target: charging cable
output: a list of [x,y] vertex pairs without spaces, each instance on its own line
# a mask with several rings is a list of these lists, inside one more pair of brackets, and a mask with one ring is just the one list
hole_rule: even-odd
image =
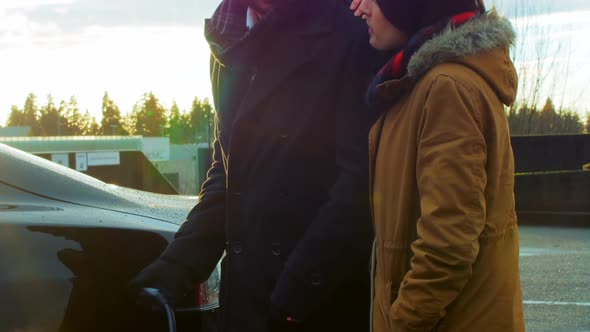
[[167,298],[162,294],[160,290],[153,288],[144,288],[140,290],[139,296],[144,298],[153,304],[161,308],[165,311],[167,317],[168,327],[168,332],[176,332],[176,324],[175,315],[172,307]]

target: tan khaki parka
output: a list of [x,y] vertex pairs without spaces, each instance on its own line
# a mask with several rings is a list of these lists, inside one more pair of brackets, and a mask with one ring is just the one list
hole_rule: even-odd
[[379,93],[393,102],[394,106],[379,118],[370,133],[370,163],[372,190],[372,206],[376,237],[376,248],[373,332],[411,331],[415,332],[438,331],[524,331],[523,305],[519,269],[519,241],[514,199],[514,163],[508,124],[503,106],[515,102],[518,78],[507,51],[515,37],[510,22],[493,11],[474,19],[457,29],[450,29],[425,44],[411,59],[408,76],[401,80],[386,82],[379,87]]

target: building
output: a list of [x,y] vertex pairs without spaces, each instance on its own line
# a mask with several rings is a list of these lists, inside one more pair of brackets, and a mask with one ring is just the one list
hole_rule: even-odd
[[23,126],[19,127],[0,127],[0,137],[25,137],[30,136],[32,132],[32,128],[29,126]]
[[[105,182],[136,189],[169,194],[197,195],[209,169],[211,153],[207,143],[182,145],[171,145],[167,137],[115,136],[37,137],[0,137],[0,142],[88,174]],[[5,131],[10,134],[23,133],[23,129],[19,131]]]
[[74,137],[0,137],[0,142],[13,147],[33,154],[87,174],[108,183],[135,189],[165,194],[178,194],[178,192],[153,164],[156,162],[169,160],[170,145],[168,138],[146,138],[139,136],[78,136]]

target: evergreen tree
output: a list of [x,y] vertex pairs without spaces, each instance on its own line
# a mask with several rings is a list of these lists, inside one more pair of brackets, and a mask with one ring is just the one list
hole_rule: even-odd
[[135,130],[136,134],[149,137],[163,136],[166,130],[167,121],[166,116],[166,111],[152,92],[145,94],[139,105],[138,110],[135,114]]
[[83,130],[82,134],[86,136],[96,136],[101,135],[102,132],[101,127],[98,123],[96,119],[96,118],[91,116],[88,110],[87,109],[82,118],[82,126]]
[[567,110],[561,110],[557,113],[551,99],[547,99],[546,103],[540,112],[526,105],[521,105],[517,106],[518,112],[508,110],[507,116],[509,123],[511,134],[515,136],[522,135],[546,135],[569,134],[579,134],[584,132],[584,125],[580,117],[575,111]]
[[60,115],[59,111],[56,107],[52,96],[48,94],[47,100],[47,104],[41,108],[39,121],[40,127],[40,131],[42,136],[60,136],[62,131],[66,125]]
[[535,109],[531,109],[525,104],[517,105],[511,108],[511,112],[508,117],[510,130],[511,130],[511,135],[517,136],[524,135],[530,135],[532,130],[531,129],[532,126],[537,113]]
[[535,133],[538,134],[547,135],[557,133],[559,125],[558,124],[559,120],[555,111],[555,108],[551,98],[548,98],[544,106],[539,115],[537,123],[535,127]]
[[58,122],[59,124],[58,134],[61,136],[72,136],[74,135],[71,120],[67,115],[68,111],[68,104],[64,101],[62,100],[59,105],[57,112],[59,118]]
[[100,126],[100,135],[129,135],[122,121],[122,117],[121,112],[119,108],[112,99],[110,99],[107,92],[104,93],[102,104],[102,118]]
[[213,107],[211,105],[208,99],[204,99],[202,102],[199,98],[195,98],[192,104],[190,116],[191,127],[194,133],[196,142],[212,142],[213,133],[214,117]]
[[170,138],[170,142],[174,144],[186,144],[194,142],[194,134],[190,124],[190,119],[189,115],[184,112],[180,112],[179,107],[175,101],[170,111],[169,124],[167,134]]
[[42,130],[41,125],[39,121],[40,115],[40,111],[37,102],[37,98],[32,92],[27,97],[24,106],[23,110],[23,115],[24,121],[23,119],[22,125],[26,126],[30,126],[32,129],[33,136],[37,136],[42,135]]
[[[80,112],[78,104],[76,99],[73,95],[69,101],[66,105],[65,114],[65,120],[66,124],[67,135],[74,136],[84,135],[85,128],[84,117]],[[59,114],[64,114],[63,112]]]
[[560,124],[557,133],[560,134],[580,134],[584,132],[584,127],[582,122],[579,116],[576,112],[564,110],[559,113]]
[[5,126],[12,127],[23,126],[27,126],[25,119],[25,116],[23,110],[19,109],[18,106],[13,105],[7,121]]
[[139,104],[136,104],[131,111],[123,116],[122,121],[122,125],[125,131],[126,132],[130,135],[136,135],[136,123],[137,117],[139,113]]

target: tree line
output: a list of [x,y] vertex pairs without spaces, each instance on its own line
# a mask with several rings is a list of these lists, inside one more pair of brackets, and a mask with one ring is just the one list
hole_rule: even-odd
[[105,91],[102,103],[102,117],[100,124],[88,111],[82,112],[79,108],[76,98],[72,96],[68,101],[62,100],[57,104],[50,94],[45,103],[40,106],[37,96],[31,93],[27,97],[22,108],[12,106],[6,125],[11,127],[22,126],[30,126],[33,136],[106,136],[115,135],[120,136],[139,135],[147,137],[169,137],[172,144],[186,144],[210,141],[213,134],[213,125],[214,113],[213,108],[208,99],[194,98],[190,110],[180,110],[175,101],[169,110],[164,107],[153,93],[145,93],[129,112],[124,113]]
[[575,111],[564,109],[557,109],[554,104],[551,98],[548,98],[542,108],[532,107],[525,103],[516,104],[506,110],[511,134],[516,136],[531,135],[548,135],[571,134],[581,134],[585,133],[590,134],[590,114],[587,115],[585,123]]
[[[29,94],[22,109],[13,105],[6,126],[31,126],[33,136],[77,136],[100,135],[139,135],[147,137],[169,137],[172,144],[186,144],[210,141],[213,134],[214,109],[208,100],[195,98],[189,111],[180,110],[175,101],[170,109],[166,109],[152,92],[145,94],[129,113],[123,114],[115,102],[105,92],[102,103],[102,119],[100,123],[86,111],[81,112],[74,96],[68,101],[60,101],[57,105],[52,97],[48,96],[45,104],[39,107],[37,97],[33,94]],[[509,124],[512,135],[545,135],[590,133],[590,115],[584,122],[576,112],[569,110],[558,110],[549,97],[542,109],[528,106],[526,103],[516,104],[506,110]]]
[[571,72],[570,62],[574,48],[571,36],[564,35],[560,38],[554,38],[555,34],[564,32],[557,26],[552,24],[538,24],[537,19],[541,14],[549,16],[558,12],[553,2],[542,2],[535,0],[496,0],[492,2],[511,13],[511,19],[517,35],[517,41],[511,50],[512,59],[515,64],[519,76],[518,98],[519,102],[507,110],[512,135],[538,135],[590,133],[590,112],[587,116],[585,121],[576,113],[564,106],[567,94],[572,92],[572,83],[569,79]]

